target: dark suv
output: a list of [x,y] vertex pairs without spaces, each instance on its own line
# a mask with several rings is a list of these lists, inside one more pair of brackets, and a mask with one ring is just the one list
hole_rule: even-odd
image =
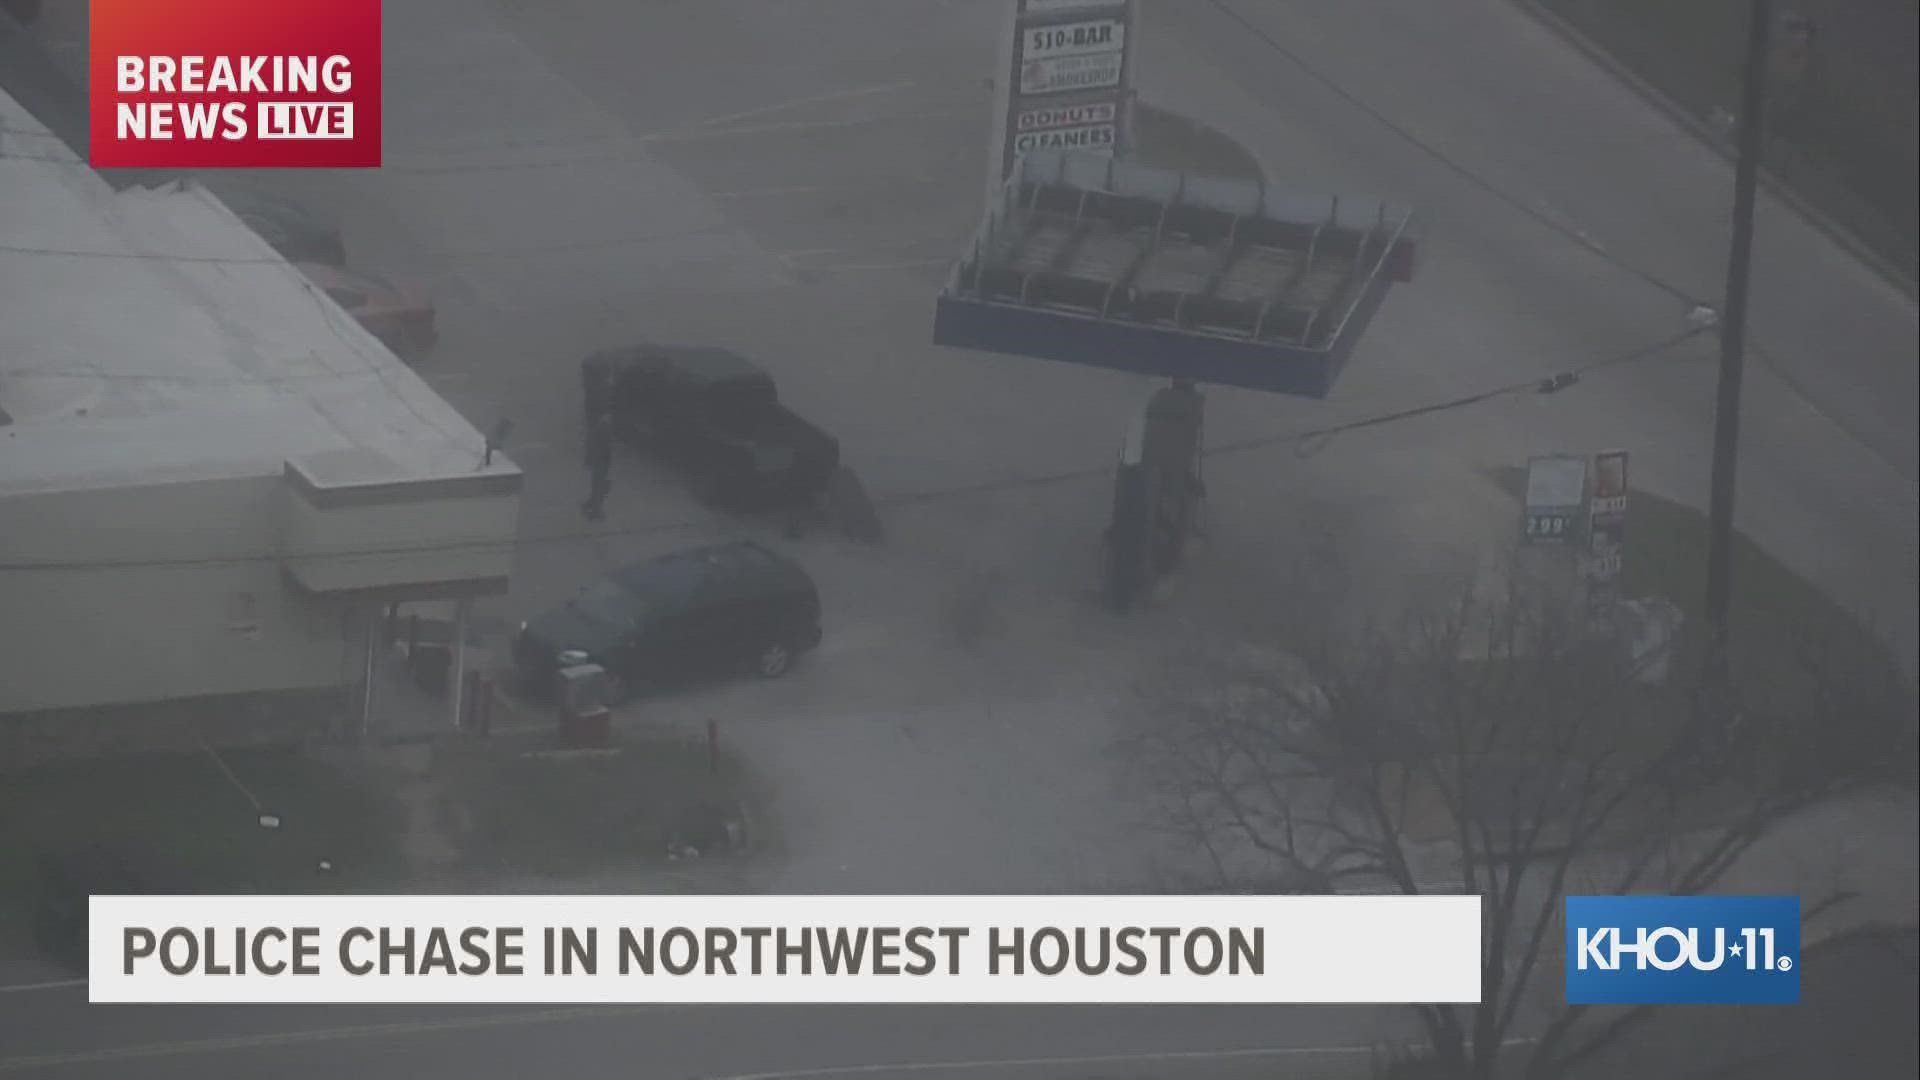
[[550,696],[562,653],[577,652],[606,669],[615,681],[616,696],[738,672],[753,672],[769,678],[784,674],[796,657],[818,645],[822,637],[818,591],[806,571],[792,560],[750,541],[693,549],[627,566],[585,586],[566,602],[523,623],[513,643],[513,658],[524,688],[538,698]]

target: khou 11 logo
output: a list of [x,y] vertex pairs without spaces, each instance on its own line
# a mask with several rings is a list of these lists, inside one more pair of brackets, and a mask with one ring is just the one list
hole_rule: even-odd
[[1800,900],[1793,896],[1570,896],[1566,898],[1566,998],[1570,1004],[1791,1004],[1799,1001]]

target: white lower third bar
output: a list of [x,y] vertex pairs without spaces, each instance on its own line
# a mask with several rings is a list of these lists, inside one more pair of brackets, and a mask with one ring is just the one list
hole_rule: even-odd
[[255,130],[256,136],[263,140],[352,140],[354,131],[353,103],[349,102],[301,102],[269,101],[258,103]]
[[92,1002],[453,1004],[794,1003],[1469,1003],[1481,1000],[1480,899],[1474,896],[1221,897],[1217,896],[223,896],[93,896],[90,901],[89,998]]

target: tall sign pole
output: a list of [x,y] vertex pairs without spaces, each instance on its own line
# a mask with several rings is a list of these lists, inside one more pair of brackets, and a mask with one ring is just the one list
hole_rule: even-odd
[[1044,146],[1117,154],[1127,153],[1137,0],[1003,0],[1005,7],[987,185],[989,203],[1011,174],[1022,152]]
[[999,44],[996,54],[996,72],[993,80],[995,97],[992,127],[988,147],[984,206],[992,207],[1010,167],[1004,156],[1014,84],[1017,80],[1017,50],[1020,16],[1025,0],[999,0],[1003,7]]
[[1597,630],[1611,630],[1615,627],[1624,566],[1624,542],[1629,493],[1628,470],[1629,456],[1627,450],[1608,450],[1594,456],[1587,511],[1588,532],[1587,549],[1582,560],[1582,569],[1586,578],[1589,625]]
[[1772,0],[1752,0],[1741,112],[1732,229],[1724,309],[1720,330],[1721,349],[1714,438],[1706,606],[1711,639],[1708,658],[1710,678],[1721,683],[1729,677],[1731,562],[1742,381],[1749,294],[1750,265],[1758,176],[1764,143],[1766,92]]

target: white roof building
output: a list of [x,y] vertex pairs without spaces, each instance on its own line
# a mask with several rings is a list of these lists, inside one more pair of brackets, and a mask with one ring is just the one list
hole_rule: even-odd
[[193,184],[115,192],[3,92],[0,96],[0,606],[0,714],[338,686],[354,676],[341,665],[340,636],[364,637],[367,616],[394,600],[503,591],[517,522],[521,472],[500,453],[483,465],[485,437],[205,190]]

